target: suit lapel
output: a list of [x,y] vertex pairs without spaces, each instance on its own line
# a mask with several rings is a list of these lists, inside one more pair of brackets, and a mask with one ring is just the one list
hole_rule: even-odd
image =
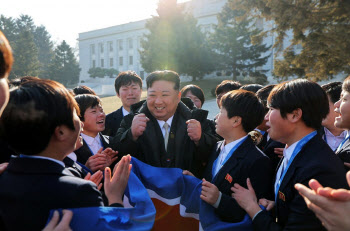
[[342,147],[341,147],[339,151],[336,152],[336,154],[338,154],[349,147],[350,145],[350,139],[349,139],[347,140],[346,140]]
[[83,164],[85,165],[87,160],[94,154],[91,151],[91,150],[85,140],[83,138],[83,146],[78,149],[79,150],[74,151],[74,152],[77,156],[77,161],[78,161]]
[[[215,185],[219,185],[225,178],[228,172],[230,172],[231,169],[234,169],[241,159],[245,157],[245,155],[247,148],[251,145],[250,142],[252,142],[251,138],[248,136],[244,142],[236,149],[232,155],[222,167],[218,172],[212,181]],[[231,171],[231,176],[234,175],[236,173]]]

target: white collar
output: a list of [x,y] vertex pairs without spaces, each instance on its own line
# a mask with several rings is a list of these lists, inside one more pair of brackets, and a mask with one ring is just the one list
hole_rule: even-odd
[[123,107],[122,108],[122,112],[123,116],[125,116],[131,113],[129,112]]
[[20,154],[20,157],[28,158],[37,159],[43,159],[55,162],[59,164],[64,167],[65,167],[65,165],[63,161],[59,161],[59,160],[53,158],[40,156],[34,155],[28,155]]
[[333,135],[326,127],[324,127],[325,135],[337,138],[345,138],[348,134],[349,133],[345,130],[338,136]]
[[68,155],[66,156],[75,162],[77,161],[77,155],[73,152]]
[[248,136],[247,134],[246,136],[245,136],[241,138],[231,142],[225,145],[222,145],[221,150],[221,152],[224,148],[225,153],[227,153],[234,147],[242,140]]
[[161,128],[163,128],[163,126],[165,123],[166,122],[169,126],[170,129],[174,115],[170,117],[167,121],[157,120],[160,127]]
[[288,163],[297,145],[300,141],[299,139],[298,141],[297,141],[287,148],[284,148],[283,151],[283,155],[286,162],[287,160],[287,164]]
[[87,135],[83,133],[81,133],[81,135],[87,144],[90,146],[92,145],[94,141],[97,141],[98,144],[100,144],[100,138],[98,133],[96,137],[92,137]]

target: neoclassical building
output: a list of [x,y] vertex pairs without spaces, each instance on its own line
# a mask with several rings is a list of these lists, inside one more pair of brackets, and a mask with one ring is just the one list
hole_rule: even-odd
[[[119,71],[134,70],[143,80],[147,75],[141,65],[139,52],[141,39],[146,32],[145,26],[146,20],[142,20],[134,22],[86,32],[79,33],[79,62],[81,70],[80,75],[80,82],[93,88],[99,94],[114,94],[114,88],[113,84],[114,80],[108,77],[94,79],[89,76],[88,71],[91,67],[113,68]],[[213,29],[213,25],[217,24],[217,14],[220,13],[227,0],[192,0],[179,4],[184,4],[185,10],[190,11],[198,21],[198,25],[201,27],[203,32],[208,32]],[[271,77],[271,71],[273,68],[273,54],[263,68],[270,71],[266,74]],[[266,37],[264,42],[269,45],[274,43],[274,36]],[[256,25],[262,29],[270,25],[261,21]],[[270,52],[274,53],[273,48]],[[269,77],[270,82],[273,79]]]

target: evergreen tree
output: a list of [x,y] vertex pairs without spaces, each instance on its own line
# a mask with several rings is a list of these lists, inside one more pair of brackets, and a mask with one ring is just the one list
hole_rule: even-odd
[[51,35],[49,34],[44,26],[38,26],[40,27],[36,27],[33,36],[34,34],[34,41],[38,49],[38,59],[41,65],[40,72],[40,77],[44,78],[48,78],[49,76],[48,77],[49,66],[52,61],[54,54],[54,50],[53,43],[51,40]]
[[[247,11],[247,15],[256,15],[256,10],[258,10],[258,14],[266,19],[274,22],[274,25],[269,32],[274,32],[277,36],[276,42],[274,46],[283,52],[284,60],[275,59],[275,69],[274,74],[278,77],[286,79],[292,75],[303,77],[313,80],[329,79],[338,74],[344,74],[344,76],[350,74],[350,38],[350,1],[346,0],[335,0],[331,1],[321,0],[314,1],[306,0],[300,0],[296,1],[292,0],[231,0],[231,7],[234,9],[243,9]],[[283,48],[283,43],[289,31],[292,31],[291,46]],[[294,46],[299,44],[303,49],[299,52],[294,52]]]
[[157,11],[158,16],[154,16],[146,22],[146,27],[149,31],[141,42],[142,49],[140,53],[141,62],[142,66],[146,72],[168,69],[173,70],[181,74],[191,75],[194,81],[198,78],[202,78],[205,74],[213,71],[214,67],[211,61],[211,53],[206,43],[204,35],[197,26],[197,22],[192,15],[185,13],[182,7],[178,5],[176,0],[160,0]]
[[52,79],[61,83],[65,85],[74,84],[75,84],[79,81],[79,77],[80,69],[71,47],[63,40],[61,44],[60,45],[56,47],[54,57],[52,63],[50,64],[49,75],[50,79]]
[[242,19],[241,16],[244,15],[244,11],[232,10],[229,5],[227,2],[222,11],[218,16],[218,24],[215,28],[215,30],[211,37],[212,46],[218,55],[218,67],[232,73],[233,77],[233,80],[237,80],[237,76],[243,75],[244,76],[255,77],[256,82],[263,84],[267,82],[266,71],[260,68],[268,61],[270,54],[266,55],[270,48],[266,44],[262,44],[262,40],[257,40],[253,45],[252,41],[252,37],[260,33],[261,31],[255,27],[255,23],[253,19],[245,18]]

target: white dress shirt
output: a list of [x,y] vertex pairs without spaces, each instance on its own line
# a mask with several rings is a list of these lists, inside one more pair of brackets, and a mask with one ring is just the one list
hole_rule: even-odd
[[86,135],[82,133],[81,134],[81,135],[93,153],[94,156],[102,146],[103,149],[103,147],[99,134],[95,137],[93,137]]
[[170,135],[170,130],[172,122],[174,116],[170,117],[167,121],[157,120],[157,121],[161,129],[163,135],[163,139],[165,135],[165,128],[162,126],[166,123],[165,122],[169,125],[168,128],[168,132]]
[[325,139],[327,143],[333,151],[335,151],[343,140],[344,140],[347,134],[347,131],[344,131],[338,136],[333,135],[325,126],[324,128],[325,134],[323,135],[327,138]]
[[77,155],[73,152],[68,155],[66,156],[75,162],[77,161]]
[[123,116],[125,116],[129,114],[129,113],[123,106],[122,108],[122,112]]
[[284,169],[286,168],[293,153],[297,145],[300,141],[300,140],[294,143],[290,146],[288,148],[284,148],[283,153],[283,161],[279,167],[279,168],[276,175],[276,180],[274,186],[275,192],[276,190],[277,184],[281,177],[282,171],[282,166]]

